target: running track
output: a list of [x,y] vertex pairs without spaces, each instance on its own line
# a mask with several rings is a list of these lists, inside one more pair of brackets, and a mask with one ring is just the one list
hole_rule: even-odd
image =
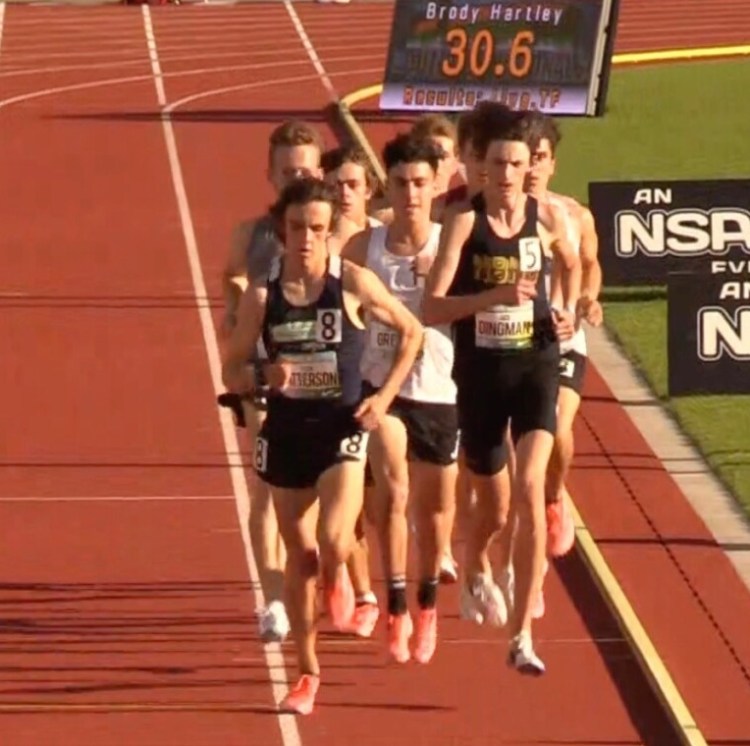
[[[385,669],[380,642],[355,642],[323,635],[325,685],[318,714],[299,723],[273,714],[273,702],[284,690],[286,674],[279,649],[262,650],[254,636],[253,597],[240,522],[245,495],[235,432],[213,407],[217,360],[211,313],[217,306],[219,272],[233,222],[263,209],[271,197],[261,178],[267,133],[291,114],[316,121],[334,138],[322,111],[331,99],[283,4],[152,9],[153,27],[139,8],[8,7],[0,41],[0,304],[0,334],[5,343],[0,399],[4,427],[0,465],[0,568],[0,737],[12,746],[143,746],[385,744],[642,744],[669,746],[676,741],[626,645],[576,556],[559,564],[548,579],[548,614],[537,634],[550,671],[541,681],[523,681],[503,668],[504,641],[455,621],[456,594],[443,593],[442,644],[430,668]],[[746,633],[750,600],[722,554],[594,372],[578,433],[579,452],[573,487],[584,515],[711,744],[750,744],[750,642]],[[361,2],[348,8],[295,6],[335,90],[343,93],[379,80],[390,12],[387,6]],[[618,51],[694,45],[699,27],[705,43],[737,43],[749,19],[746,4],[625,2]],[[368,124],[368,134],[378,146],[386,132]],[[341,38],[353,29],[364,29],[354,45]]]

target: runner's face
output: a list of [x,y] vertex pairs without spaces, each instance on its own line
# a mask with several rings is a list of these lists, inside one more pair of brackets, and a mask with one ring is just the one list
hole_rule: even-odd
[[312,176],[321,177],[320,160],[321,153],[316,145],[297,145],[295,146],[283,146],[276,148],[272,160],[272,166],[269,173],[269,179],[277,192],[281,192],[283,188],[296,179]]
[[483,165],[487,174],[487,183],[484,188],[487,193],[502,197],[513,195],[522,191],[525,184],[525,180],[530,168],[530,151],[526,143],[518,141],[496,140],[490,143]]
[[350,162],[345,162],[337,170],[332,180],[338,191],[342,215],[350,219],[357,221],[362,219],[366,215],[367,203],[371,196],[371,191],[368,185],[364,167],[358,164]]
[[531,167],[526,180],[526,185],[527,191],[534,193],[543,193],[548,187],[549,182],[554,175],[556,162],[549,140],[547,138],[543,138],[535,149],[531,156]]
[[314,201],[303,205],[293,204],[288,206],[284,216],[285,238],[285,253],[301,261],[303,265],[314,265],[327,255],[327,240],[330,231],[332,216],[332,207],[330,203],[323,201]]
[[429,163],[425,162],[397,163],[390,171],[388,175],[388,199],[396,214],[405,215],[413,219],[426,215],[429,216],[433,198],[435,194],[435,173]]
[[458,162],[455,151],[456,149],[454,141],[451,138],[443,136],[435,136],[430,138],[431,142],[439,148],[445,154],[440,161],[435,181],[435,189],[437,194],[440,194],[448,189],[451,180],[457,170]]

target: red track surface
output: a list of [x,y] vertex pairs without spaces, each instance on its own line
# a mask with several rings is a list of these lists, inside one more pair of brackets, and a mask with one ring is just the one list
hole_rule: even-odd
[[[0,101],[26,96],[0,108],[1,332],[7,351],[0,396],[5,425],[0,466],[0,566],[5,568],[0,589],[0,741],[17,746],[282,744],[265,660],[256,638],[247,570],[185,246],[139,9],[7,8],[0,54]],[[442,593],[442,645],[431,667],[385,668],[380,644],[324,638],[325,685],[317,715],[299,723],[302,744],[649,744],[667,746],[675,742],[625,643],[576,557],[559,564],[548,580],[548,615],[537,631],[550,673],[531,683],[504,670],[502,640],[457,622],[455,593]],[[712,743],[750,743],[750,644],[745,636],[750,600],[722,555],[595,373],[591,375],[581,424],[574,488],[587,520]],[[320,111],[329,101],[282,5],[155,9],[155,36],[169,104],[198,94],[173,112],[177,150],[209,296],[218,296],[217,278],[233,222],[263,209],[271,197],[261,178],[268,131],[291,112],[320,122],[333,141]],[[355,4],[349,8],[296,7],[336,87],[344,93],[379,79],[391,11],[384,5]],[[625,1],[620,49],[655,48],[653,39],[637,45],[638,4]],[[662,2],[647,25],[676,29],[674,6]],[[727,15],[729,43],[742,15],[711,3],[717,22]],[[342,40],[353,28],[367,30],[354,46]],[[387,132],[373,126],[369,132],[376,144]],[[677,29],[663,46],[680,46]]]

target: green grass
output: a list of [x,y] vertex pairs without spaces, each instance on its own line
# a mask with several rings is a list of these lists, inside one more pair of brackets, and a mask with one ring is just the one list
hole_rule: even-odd
[[[745,59],[645,67],[614,69],[611,80],[607,114],[602,119],[564,119],[559,171],[554,188],[588,202],[587,187],[589,181],[616,180],[747,177],[750,160],[750,138],[747,133],[750,116],[750,98],[742,93],[750,89],[750,66]],[[750,515],[750,396],[679,397],[670,400],[667,394],[667,354],[666,303],[663,290],[654,287],[606,292],[606,324],[653,389],[743,507]]]

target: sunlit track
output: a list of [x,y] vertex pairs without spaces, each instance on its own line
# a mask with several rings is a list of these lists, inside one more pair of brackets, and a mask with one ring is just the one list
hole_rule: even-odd
[[[86,71],[93,72],[98,70],[143,64],[142,59],[134,58],[105,63],[95,63],[34,68],[6,69],[0,71],[0,78],[35,75],[52,75],[63,72]],[[187,61],[194,62],[205,59],[229,59],[233,58],[252,59],[290,54],[298,51],[298,45],[285,48],[244,50],[233,52],[215,52],[197,53],[173,56],[163,55],[162,60],[167,63],[182,62]],[[359,51],[370,49],[375,53],[379,54],[382,50],[382,45],[378,43],[361,43],[356,46]],[[343,52],[351,49],[351,45],[332,45],[320,48],[322,52]],[[99,54],[91,52],[91,57]]]
[[[151,75],[141,75],[118,78],[110,78],[73,84],[66,86],[54,87],[22,94],[0,100],[0,110],[16,104],[23,103],[55,95],[101,87],[134,83],[140,83],[151,80]],[[284,62],[251,64],[236,66],[223,66],[207,68],[201,68],[164,74],[164,78],[181,78],[204,75],[219,72],[232,72],[277,69],[281,67],[299,67],[309,64],[307,60],[288,60]],[[356,55],[351,56],[335,58],[334,63],[346,63],[373,60],[374,55]]]

